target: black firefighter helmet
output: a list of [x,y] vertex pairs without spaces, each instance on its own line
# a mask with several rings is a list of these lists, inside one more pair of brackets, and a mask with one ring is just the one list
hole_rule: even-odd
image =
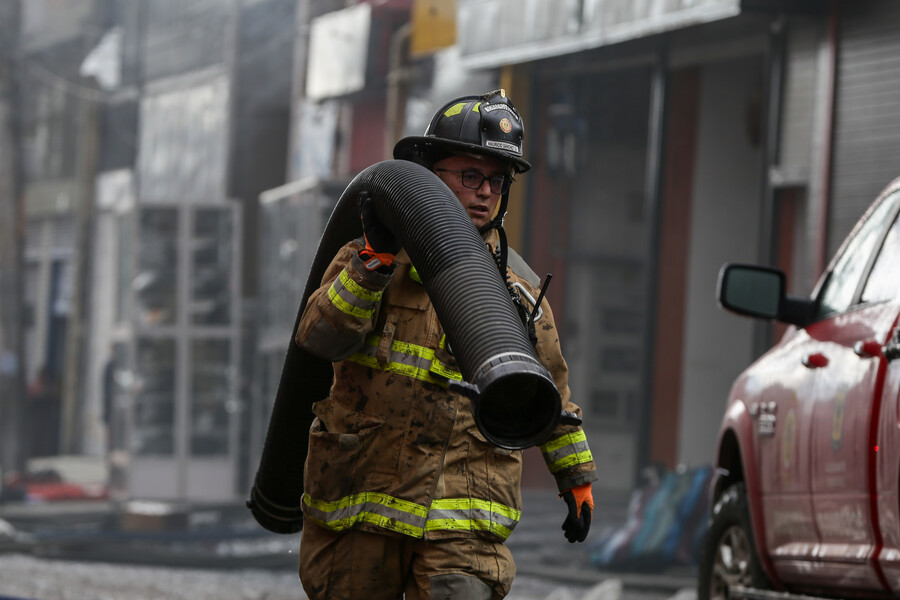
[[409,136],[398,141],[394,148],[394,158],[414,161],[431,168],[434,163],[451,154],[468,153],[498,158],[508,163],[517,174],[529,170],[531,165],[523,159],[524,125],[521,117],[503,89],[480,96],[474,95],[460,97],[450,101],[436,112],[423,136]]

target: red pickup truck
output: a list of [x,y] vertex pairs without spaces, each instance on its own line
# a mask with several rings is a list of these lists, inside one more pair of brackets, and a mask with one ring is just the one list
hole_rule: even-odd
[[900,597],[900,359],[900,219],[900,177],[883,191],[850,233],[809,298],[786,295],[784,273],[769,267],[729,264],[721,269],[717,290],[720,306],[736,313],[790,324],[782,338],[734,381],[721,425],[714,462],[717,472],[712,489],[710,526],[699,570],[698,599],[753,597],[753,590],[771,590],[831,597]]

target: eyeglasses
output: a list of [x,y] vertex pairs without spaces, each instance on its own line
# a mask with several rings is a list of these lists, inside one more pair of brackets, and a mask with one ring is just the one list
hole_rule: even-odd
[[436,168],[435,172],[442,171],[460,173],[463,186],[467,188],[476,190],[480,189],[486,179],[488,181],[492,194],[503,194],[508,191],[513,180],[511,176],[501,175],[486,176],[476,170],[464,170]]

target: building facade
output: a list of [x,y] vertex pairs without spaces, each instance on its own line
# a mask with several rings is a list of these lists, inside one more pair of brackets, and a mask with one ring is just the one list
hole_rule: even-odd
[[[18,363],[34,389],[56,389],[57,420],[42,425],[50,434],[45,451],[109,455],[123,495],[185,499],[235,499],[244,495],[252,482],[299,297],[322,228],[343,188],[358,171],[389,156],[395,140],[422,132],[435,108],[451,97],[505,87],[526,118],[526,152],[534,167],[514,185],[506,227],[511,241],[539,275],[554,274],[548,297],[558,318],[575,400],[582,406],[604,494],[625,498],[648,465],[708,464],[730,381],[778,335],[770,327],[731,317],[714,305],[718,267],[733,261],[773,264],[787,272],[792,293],[808,294],[833,251],[875,194],[896,175],[900,133],[894,126],[900,89],[899,10],[891,0],[808,2],[797,0],[715,0],[637,3],[617,0],[397,0],[349,3],[341,0],[205,0],[190,3],[81,0],[67,3],[23,2],[13,63],[20,114],[17,132],[0,128],[0,147],[18,147],[25,223],[22,262],[25,327]],[[527,451],[525,485],[552,486],[538,454]],[[15,193],[0,187],[5,215]]]

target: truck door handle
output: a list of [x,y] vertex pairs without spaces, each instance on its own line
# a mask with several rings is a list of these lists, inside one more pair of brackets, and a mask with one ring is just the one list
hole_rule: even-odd
[[861,358],[869,358],[881,356],[882,352],[882,346],[876,340],[869,340],[865,341],[858,341],[854,346],[854,353]]
[[891,361],[897,358],[900,358],[900,344],[894,343],[893,342],[883,347],[883,352],[885,357],[887,361]]
[[897,358],[900,358],[900,328],[895,328],[887,344],[883,348],[883,354],[887,361],[891,361]]
[[824,355],[820,353],[815,353],[805,356],[802,360],[802,364],[806,367],[811,369],[820,368],[827,366],[829,362],[828,358]]

